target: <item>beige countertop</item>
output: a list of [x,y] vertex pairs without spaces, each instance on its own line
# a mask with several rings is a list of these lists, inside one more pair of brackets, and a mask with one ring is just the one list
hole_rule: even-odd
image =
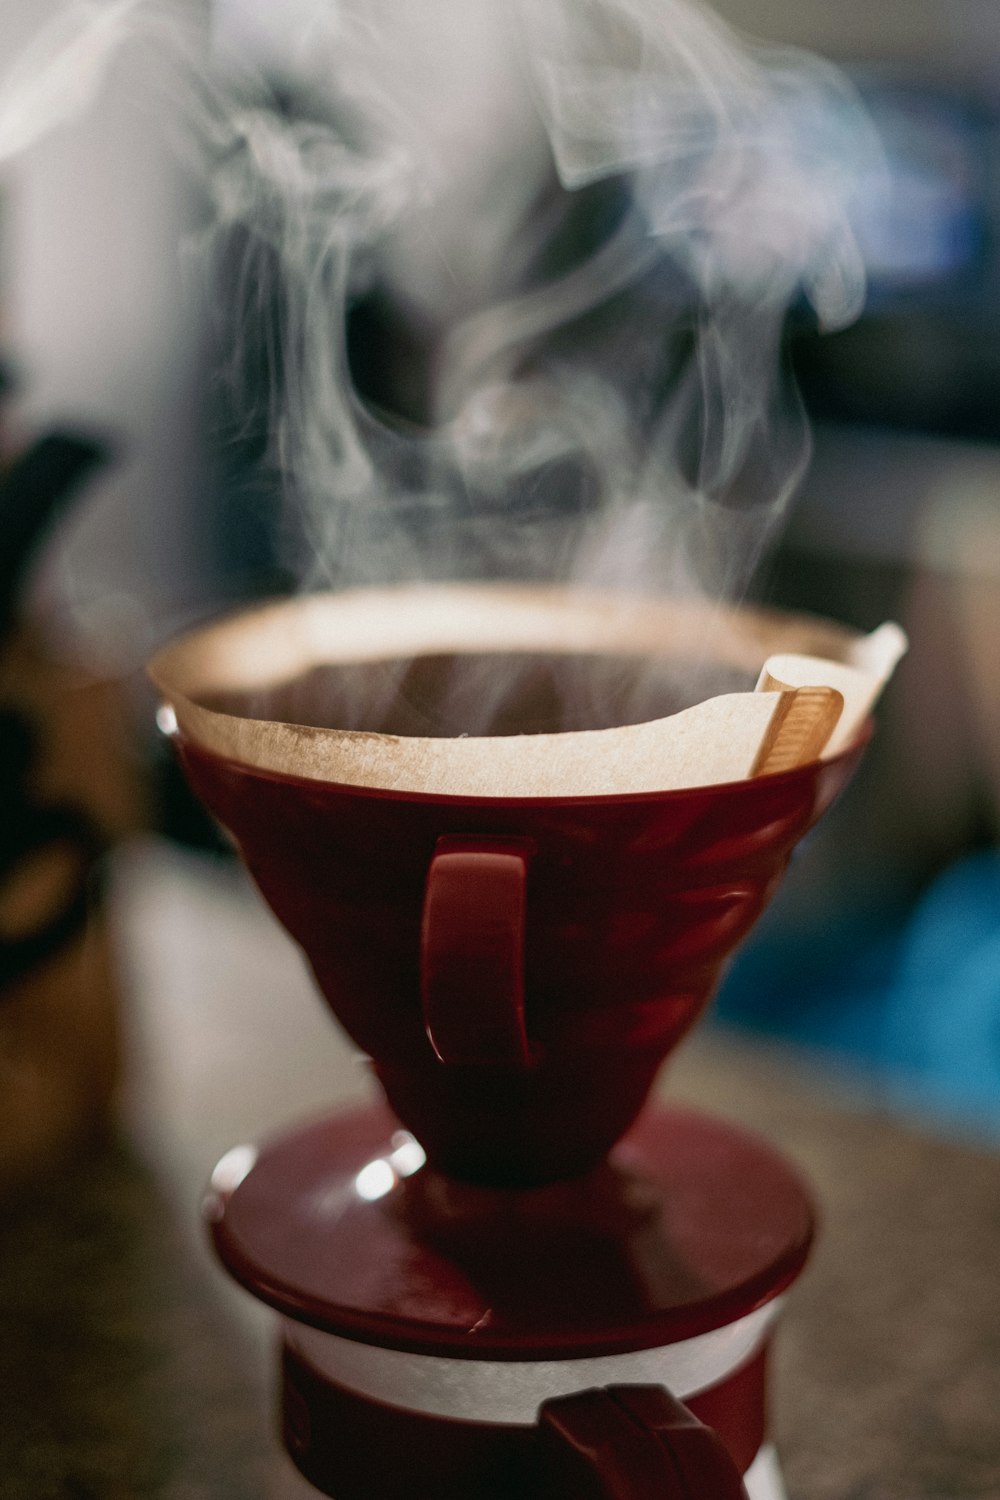
[[[216,1157],[234,1143],[367,1091],[364,1073],[328,1022],[293,951],[236,874],[152,845],[126,856],[116,886],[124,962],[129,981],[130,1082],[119,1138],[5,1208],[0,1225],[0,1494],[7,1500],[251,1500],[302,1493],[273,1437],[270,1397],[272,1342],[269,1315],[230,1285],[213,1263],[197,1222],[199,1189]],[[789,1299],[774,1370],[774,1417],[791,1500],[996,1500],[1000,1495],[1000,1155],[891,1117],[853,1082],[790,1053],[708,1029],[684,1047],[664,1078],[664,1090],[760,1130],[805,1168],[822,1206],[822,1231],[812,1262]]]

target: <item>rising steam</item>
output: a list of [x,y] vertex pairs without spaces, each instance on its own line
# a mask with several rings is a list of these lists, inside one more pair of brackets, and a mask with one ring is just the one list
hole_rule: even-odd
[[518,6],[445,0],[416,7],[367,2],[314,8],[308,46],[299,51],[284,114],[268,99],[226,120],[230,143],[213,171],[218,229],[243,237],[244,315],[270,318],[276,370],[272,457],[306,518],[323,581],[500,574],[626,583],[635,588],[740,594],[808,456],[808,432],[784,364],[783,337],[790,305],[808,302],[826,327],[848,322],[861,307],[865,275],[848,221],[852,187],[875,150],[861,113],[844,80],[818,59],[743,43],[714,15],[683,0],[525,0]]
[[808,436],[782,352],[788,309],[810,303],[820,323],[834,327],[858,313],[865,277],[849,224],[851,191],[876,150],[855,99],[835,71],[807,55],[752,46],[690,0],[327,0],[290,6],[282,67],[265,77],[244,58],[209,56],[175,11],[119,0],[71,7],[0,85],[0,160],[87,104],[117,40],[131,28],[173,47],[180,91],[213,209],[201,246],[227,285],[229,373],[246,421],[266,424],[266,460],[308,542],[303,582],[340,583],[419,577],[518,576],[626,584],[634,589],[739,595],[801,472]]

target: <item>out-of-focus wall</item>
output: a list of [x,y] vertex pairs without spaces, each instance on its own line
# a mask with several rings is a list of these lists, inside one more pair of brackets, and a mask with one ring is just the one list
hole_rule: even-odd
[[819,0],[719,0],[714,8],[742,29],[761,36],[805,46],[835,58],[878,62],[895,61],[922,66],[934,72],[981,76],[1000,63],[1000,7],[992,0],[897,0],[839,0],[835,5]]
[[[81,119],[57,127],[10,161],[0,163],[0,211],[4,225],[0,301],[3,350],[21,377],[14,422],[27,434],[53,422],[81,423],[108,433],[119,450],[118,461],[78,509],[44,567],[43,593],[97,645],[124,658],[125,667],[140,662],[160,618],[169,615],[189,589],[192,509],[199,489],[195,371],[198,334],[184,290],[180,244],[189,216],[189,186],[171,140],[172,107],[166,62],[151,45],[126,42],[111,66],[99,95]],[[53,17],[68,9],[63,0],[5,0],[0,7],[0,74]]]

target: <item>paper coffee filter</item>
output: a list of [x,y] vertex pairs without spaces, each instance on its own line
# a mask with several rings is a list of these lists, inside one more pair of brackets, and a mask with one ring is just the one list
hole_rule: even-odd
[[820,682],[837,692],[843,700],[843,706],[838,720],[832,729],[825,748],[825,755],[833,755],[846,748],[869,713],[907,648],[907,637],[898,625],[888,621],[870,635],[857,640],[849,647],[846,662],[831,661],[804,654],[778,653],[768,659],[758,681],[758,690],[803,689]]
[[[851,738],[875,695],[855,694],[852,702],[866,705],[844,732],[835,666],[877,678],[885,661],[868,666],[862,636],[815,618],[745,608],[725,610],[696,601],[673,601],[575,589],[497,585],[417,585],[308,596],[259,608],[192,632],[157,653],[149,671],[183,736],[225,758],[264,770],[343,784],[440,795],[486,797],[598,795],[676,789],[742,779],[763,770],[784,769],[789,755],[810,759],[821,753],[834,725]],[[220,710],[212,699],[289,684],[315,668],[442,654],[521,652],[623,654],[690,661],[704,655],[707,645],[713,660],[764,678],[773,658],[792,676],[797,661],[809,660],[810,684],[778,678],[774,687],[716,696],[664,718],[615,728],[552,733],[424,738],[287,723]]]

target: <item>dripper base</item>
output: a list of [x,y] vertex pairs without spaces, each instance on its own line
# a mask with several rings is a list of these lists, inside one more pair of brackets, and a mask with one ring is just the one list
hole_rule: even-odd
[[576,1360],[656,1347],[690,1339],[740,1320],[780,1293],[799,1273],[809,1252],[814,1222],[809,1194],[791,1166],[770,1145],[718,1119],[684,1108],[648,1108],[600,1168],[580,1178],[531,1189],[490,1188],[456,1182],[423,1166],[421,1149],[384,1106],[376,1105],[322,1119],[251,1153],[249,1146],[227,1154],[214,1175],[206,1210],[217,1252],[230,1272],[246,1289],[287,1317],[321,1331],[382,1348],[474,1361]]
[[[355,1500],[377,1491],[388,1500],[488,1500],[515,1492],[529,1500],[558,1500],[583,1493],[545,1414],[584,1413],[588,1454],[591,1419],[630,1401],[682,1417],[669,1463],[654,1444],[654,1465],[673,1476],[672,1500],[702,1495],[704,1473],[719,1471],[719,1496],[778,1496],[757,1472],[767,1455],[766,1358],[781,1293],[805,1263],[814,1227],[810,1199],[794,1170],[769,1145],[723,1122],[685,1108],[648,1109],[600,1168],[572,1181],[519,1190],[464,1184],[430,1169],[415,1141],[382,1104],[321,1120],[256,1151],[243,1146],[228,1154],[214,1174],[206,1211],[219,1255],[236,1280],[283,1315],[282,1406],[285,1446],[319,1493]],[[662,1493],[656,1484],[621,1490],[622,1495]]]
[[[301,1472],[320,1493],[341,1500],[428,1500],[538,1500],[595,1500],[613,1493],[595,1474],[567,1472],[549,1449],[539,1423],[506,1424],[479,1420],[455,1420],[397,1406],[358,1393],[326,1377],[292,1342],[285,1342],[281,1365],[283,1432],[286,1449]],[[692,1416],[712,1429],[732,1464],[723,1483],[708,1490],[695,1475],[688,1484],[678,1474],[669,1492],[662,1483],[612,1491],[617,1495],[655,1494],[663,1500],[736,1500],[785,1500],[773,1452],[765,1438],[766,1346],[743,1365],[685,1403]],[[547,1409],[558,1411],[558,1400]]]

